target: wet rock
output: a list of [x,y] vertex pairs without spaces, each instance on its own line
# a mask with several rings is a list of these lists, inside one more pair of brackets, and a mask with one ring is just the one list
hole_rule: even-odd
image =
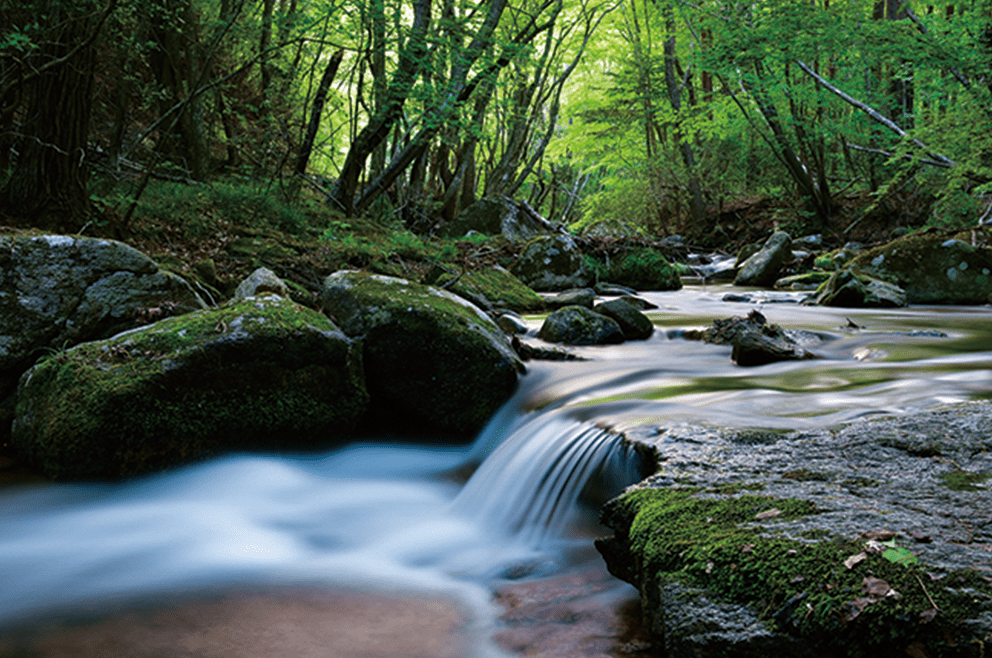
[[889,282],[903,289],[909,304],[983,304],[992,292],[992,249],[974,246],[962,240],[927,234],[922,234],[899,239],[863,253],[851,261],[850,267],[856,272]]
[[563,308],[567,306],[582,306],[591,309],[595,303],[596,293],[592,288],[583,288],[564,291],[554,296],[544,299],[549,309],[555,309]]
[[287,286],[275,273],[266,268],[259,268],[254,271],[243,281],[238,285],[233,296],[235,298],[251,297],[266,293],[279,295],[284,297],[288,297],[289,293]]
[[513,336],[511,342],[513,348],[523,361],[539,360],[552,361],[579,361],[586,360],[583,357],[559,348],[549,348],[532,345],[520,339],[519,336]]
[[611,283],[603,282],[596,282],[593,287],[593,289],[597,295],[606,296],[635,296],[637,291],[632,288]]
[[517,315],[508,313],[504,313],[497,318],[497,325],[507,334],[515,335],[516,334],[526,334],[529,329],[526,323]]
[[712,326],[703,331],[702,338],[707,342],[733,346],[732,359],[739,366],[753,366],[786,360],[805,360],[819,357],[806,349],[795,339],[791,333],[777,325],[769,325],[763,314],[753,309],[746,318],[736,317],[715,320]]
[[60,479],[118,478],[152,472],[233,451],[318,448],[346,438],[366,408],[368,397],[365,389],[360,346],[340,332],[325,316],[276,295],[238,299],[224,306],[171,318],[100,341],[88,342],[40,361],[20,382],[12,442],[20,458],[49,477]]
[[617,298],[617,300],[629,305],[640,311],[658,309],[657,305],[640,297],[634,296],[624,296]]
[[822,288],[810,303],[827,306],[844,307],[901,307],[907,305],[907,296],[905,291],[895,285],[848,269],[844,269],[833,273]]
[[55,235],[14,234],[0,236],[0,399],[12,393],[21,374],[45,353],[63,350],[81,342],[109,337],[115,333],[170,316],[204,308],[206,304],[183,279],[162,269],[148,257],[128,245],[111,240]]
[[624,342],[623,330],[615,320],[580,306],[569,306],[549,314],[538,333],[538,337],[548,342],[575,345],[598,345]]
[[592,309],[597,313],[604,315],[616,321],[620,327],[626,340],[641,340],[649,338],[654,333],[654,326],[651,320],[632,305],[623,299],[617,299],[598,304]]
[[372,399],[370,416],[402,420],[404,425],[466,434],[477,431],[514,390],[522,366],[507,337],[491,319],[475,306],[455,295],[436,288],[396,278],[353,271],[340,271],[326,278],[321,293],[322,306],[348,336],[363,340],[365,373]]
[[775,283],[774,288],[784,290],[795,290],[799,291],[806,290],[816,290],[819,286],[830,278],[830,274],[825,272],[808,272],[778,279]]
[[741,266],[734,281],[734,285],[743,286],[772,287],[779,275],[782,265],[791,258],[791,238],[787,233],[780,231],[775,233],[765,242],[760,251],[747,259]]
[[538,291],[559,291],[574,288],[584,288],[592,283],[593,274],[586,263],[579,247],[574,238],[568,235],[554,235],[535,238],[525,245],[510,271],[529,287]]
[[987,510],[992,509],[992,402],[985,401],[921,412],[896,418],[866,419],[837,428],[811,431],[716,430],[685,425],[631,430],[627,440],[656,456],[659,472],[604,506],[602,519],[615,536],[596,542],[612,573],[639,588],[646,623],[670,656],[810,656],[840,658],[856,655],[978,656],[992,635],[992,580],[985,548],[992,540]]
[[473,231],[488,235],[501,234],[513,240],[526,240],[541,235],[561,232],[559,228],[539,215],[526,201],[516,201],[506,196],[498,195],[479,200],[465,209],[453,220],[441,227],[439,234],[443,237],[461,237]]

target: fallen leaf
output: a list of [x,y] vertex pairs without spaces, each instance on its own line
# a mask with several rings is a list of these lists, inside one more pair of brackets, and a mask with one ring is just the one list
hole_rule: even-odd
[[741,552],[748,553],[752,552],[755,546],[755,544],[748,543],[750,544],[744,544],[741,549]]
[[889,595],[889,592],[893,591],[890,585],[885,581],[875,577],[867,576],[863,580],[863,592],[869,596],[876,599],[880,599]]
[[926,658],[925,647],[922,643],[916,642],[906,647],[905,651],[906,655],[912,658]]
[[844,562],[844,566],[848,569],[852,569],[853,567],[867,559],[868,555],[864,552],[860,552],[847,558]]
[[931,608],[920,613],[920,624],[926,624],[932,621],[936,617],[939,612],[939,610],[935,608]]
[[902,547],[887,548],[882,554],[883,558],[891,562],[908,566],[919,562],[918,558],[911,552],[907,549]]
[[915,540],[920,543],[931,543],[932,539],[929,535],[913,531],[910,531],[908,534]]
[[777,508],[774,508],[769,510],[759,513],[755,515],[756,520],[765,520],[777,517],[782,514],[781,510]]

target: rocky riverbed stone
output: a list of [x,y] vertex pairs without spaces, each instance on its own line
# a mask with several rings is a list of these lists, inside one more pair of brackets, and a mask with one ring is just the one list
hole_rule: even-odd
[[654,325],[648,317],[624,298],[620,298],[595,305],[593,310],[614,320],[620,327],[626,340],[643,340],[649,338],[654,333]]
[[532,289],[539,291],[558,291],[585,287],[592,283],[594,277],[592,271],[586,263],[581,250],[573,237],[566,234],[539,236],[525,245],[510,270],[517,277]]
[[758,252],[748,258],[741,264],[734,281],[734,285],[743,286],[772,287],[777,279],[783,264],[791,258],[791,237],[783,231],[778,231],[769,238]]
[[624,342],[624,334],[619,324],[613,319],[582,306],[569,306],[551,313],[546,319],[538,333],[538,337],[548,342],[572,345],[598,345]]
[[607,504],[601,518],[616,534],[596,543],[613,574],[639,588],[646,622],[655,639],[671,656],[928,656],[979,656],[992,639],[992,488],[992,402],[984,401],[924,411],[905,416],[867,419],[832,429],[809,431],[732,430],[685,426],[642,428],[628,433],[628,440],[656,461],[656,474]]

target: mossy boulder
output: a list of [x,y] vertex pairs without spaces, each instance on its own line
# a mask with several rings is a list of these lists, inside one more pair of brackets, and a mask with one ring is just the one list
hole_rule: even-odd
[[439,430],[461,434],[475,433],[514,391],[522,365],[505,335],[492,320],[471,303],[446,291],[402,279],[354,271],[339,271],[327,277],[321,290],[321,301],[324,308],[347,335],[363,339],[365,371],[372,402],[372,417],[391,419],[409,429]]
[[900,239],[864,252],[850,262],[851,269],[896,285],[904,289],[909,304],[984,304],[992,290],[992,249],[974,246],[962,240],[927,234],[921,234]]
[[768,238],[760,250],[742,263],[734,281],[734,285],[743,286],[772,287],[778,278],[783,264],[792,258],[790,235],[782,231],[778,231]]
[[366,409],[368,395],[365,389],[360,345],[345,336],[323,315],[274,295],[237,299],[222,307],[190,313],[50,355],[23,376],[19,385],[12,443],[22,460],[55,479],[117,478],[151,472],[232,451],[318,448],[346,438]]
[[255,296],[266,293],[276,294],[285,297],[289,297],[289,291],[285,283],[273,272],[267,268],[262,267],[255,270],[239,284],[234,293],[233,297],[240,298]]
[[830,273],[824,272],[814,271],[785,277],[777,280],[774,285],[775,289],[800,291],[805,290],[815,290],[830,278]]
[[681,289],[682,285],[681,278],[678,271],[662,253],[649,247],[635,247],[619,256],[612,258],[609,263],[596,262],[595,268],[598,276],[602,279],[637,290],[647,290],[652,291]]
[[573,236],[561,234],[537,237],[526,244],[517,259],[509,270],[529,287],[538,291],[556,291],[587,287],[593,282],[593,273],[584,260],[582,252]]
[[619,324],[613,319],[582,306],[570,306],[555,311],[546,318],[538,333],[538,337],[548,342],[572,345],[596,345],[621,343],[624,339],[624,334]]
[[[507,270],[498,266],[465,272],[449,289],[453,292],[470,300],[480,296],[491,306],[525,313],[542,311],[545,305],[544,301],[540,296]],[[456,277],[452,275],[444,275],[437,280],[438,285],[444,285]]]
[[992,502],[988,474],[992,472],[992,403],[985,401],[913,413],[893,418],[864,419],[840,427],[798,431],[705,428],[681,423],[627,430],[627,441],[656,464],[658,472],[605,505],[600,519],[615,535],[595,542],[612,573],[640,590],[644,621],[659,655],[683,656],[861,658],[908,656],[979,658],[992,636],[992,592],[988,556],[979,528]]
[[0,399],[13,392],[22,373],[46,351],[63,349],[81,342],[103,338],[160,318],[205,308],[205,303],[182,278],[163,270],[147,256],[127,245],[116,241],[82,237],[26,233],[0,235]]

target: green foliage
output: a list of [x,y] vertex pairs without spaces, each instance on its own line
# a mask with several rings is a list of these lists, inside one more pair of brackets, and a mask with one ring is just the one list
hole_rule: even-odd
[[598,279],[631,287],[641,290],[670,290],[682,288],[678,271],[658,252],[652,249],[642,247],[631,249],[619,256],[604,262],[588,256],[584,257]]

